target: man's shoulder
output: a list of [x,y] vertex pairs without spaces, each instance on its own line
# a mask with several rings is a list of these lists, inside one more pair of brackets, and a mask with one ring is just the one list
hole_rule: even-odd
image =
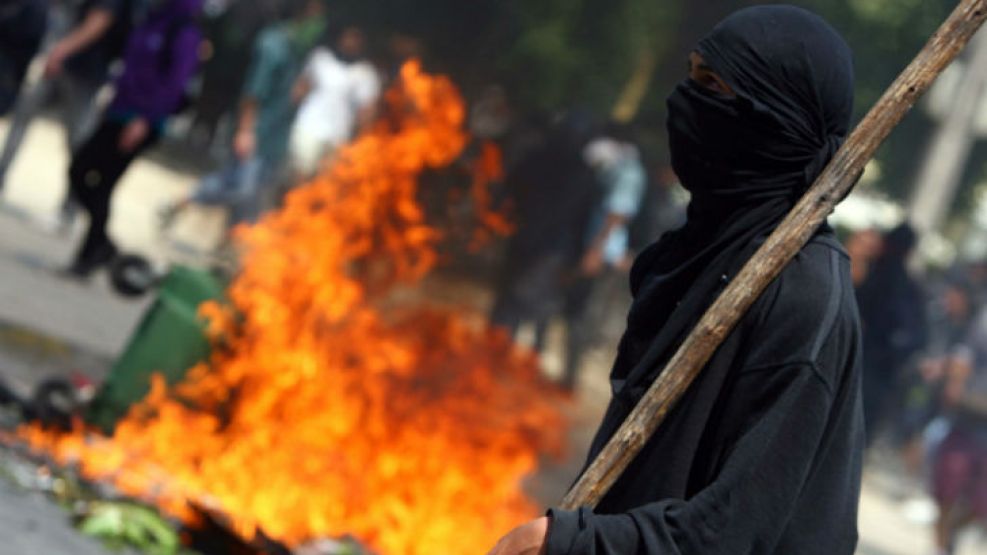
[[759,330],[790,337],[794,347],[803,338],[828,334],[836,327],[854,327],[857,320],[857,314],[849,268],[849,257],[834,237],[811,240],[784,268],[778,278],[771,283],[752,310],[752,322]]
[[367,61],[359,61],[353,63],[350,68],[350,73],[355,76],[362,79],[378,79],[378,73],[374,65]]
[[849,260],[842,248],[836,243],[813,241],[801,250],[757,301],[746,317],[742,326],[747,348],[742,365],[743,371],[773,368],[812,368],[830,389],[836,384],[859,340],[860,325],[849,270]]
[[828,304],[831,297],[841,295],[853,289],[850,274],[850,259],[843,247],[835,240],[822,240],[814,239],[801,249],[782,271],[776,283],[784,302],[806,309],[821,310]]
[[332,52],[326,46],[317,46],[309,53],[308,58],[309,62],[315,64],[339,64],[338,60]]

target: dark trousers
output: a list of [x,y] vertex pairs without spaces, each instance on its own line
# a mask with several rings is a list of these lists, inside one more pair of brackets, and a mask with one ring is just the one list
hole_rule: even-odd
[[85,265],[114,247],[107,234],[107,224],[109,219],[112,194],[121,177],[132,162],[143,152],[158,140],[158,133],[152,130],[140,145],[129,152],[122,152],[118,146],[125,124],[110,120],[104,120],[92,136],[82,144],[74,154],[69,171],[71,194],[90,215],[89,227],[83,243],[76,255],[75,264]]
[[547,253],[542,255],[521,260],[515,257],[506,263],[497,288],[495,303],[491,313],[491,323],[496,326],[505,328],[513,338],[521,324],[530,322],[535,325],[535,337],[533,349],[540,354],[544,347],[548,325],[551,319],[559,313],[562,307],[563,276],[569,258],[560,253]]
[[625,272],[607,266],[599,275],[578,277],[567,287],[564,311],[566,326],[566,347],[565,362],[562,385],[570,390],[576,387],[585,352],[605,340],[615,343],[623,331],[630,300],[626,285],[627,277]]

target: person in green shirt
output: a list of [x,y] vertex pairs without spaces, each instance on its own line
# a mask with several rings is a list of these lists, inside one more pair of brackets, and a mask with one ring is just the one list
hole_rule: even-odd
[[294,85],[303,67],[307,54],[321,40],[326,28],[326,8],[324,0],[294,0],[285,7],[287,18],[262,29],[254,43],[253,54],[245,81],[234,140],[232,161],[217,172],[206,176],[190,196],[162,210],[162,222],[166,227],[182,209],[193,204],[226,206],[231,210],[230,219],[233,224],[255,219],[261,213],[265,188],[277,184],[281,178],[297,104],[292,94]]

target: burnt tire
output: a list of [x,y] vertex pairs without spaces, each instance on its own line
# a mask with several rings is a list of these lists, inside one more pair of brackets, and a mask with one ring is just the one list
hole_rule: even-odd
[[38,385],[30,404],[29,418],[39,423],[45,428],[69,431],[72,427],[73,416],[81,414],[82,405],[72,384],[62,379],[54,378],[45,380]]
[[155,287],[160,279],[150,262],[142,256],[131,254],[125,254],[115,257],[109,268],[109,274],[112,287],[121,296],[134,298],[142,296]]

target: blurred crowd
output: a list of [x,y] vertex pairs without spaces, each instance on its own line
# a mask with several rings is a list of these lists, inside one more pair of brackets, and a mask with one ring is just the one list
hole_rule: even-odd
[[561,384],[568,389],[575,388],[585,352],[595,345],[612,344],[623,327],[623,319],[630,301],[626,283],[631,264],[637,253],[665,231],[678,227],[684,220],[684,199],[675,194],[677,179],[664,165],[647,162],[635,140],[632,125],[597,121],[589,114],[574,109],[548,122],[528,121],[516,124],[503,140],[506,170],[503,192],[510,201],[516,229],[509,242],[496,286],[496,298],[490,319],[515,334],[523,323],[534,329],[533,348],[543,352],[550,323],[560,319],[566,326]]
[[250,220],[277,203],[280,190],[315,173],[321,164],[331,161],[334,151],[373,119],[377,99],[386,81],[393,78],[400,61],[414,54],[414,40],[394,35],[389,50],[371,62],[364,32],[359,26],[336,21],[328,14],[325,0],[214,1],[200,0],[11,0],[0,7],[0,115],[9,116],[9,127],[0,152],[0,190],[33,119],[49,107],[57,108],[71,154],[62,209],[50,227],[67,230],[81,207],[88,213],[88,229],[65,275],[82,279],[114,260],[118,251],[106,230],[113,191],[132,162],[160,141],[178,115],[191,120],[191,128],[183,135],[193,149],[217,151],[215,167],[188,197],[161,209],[162,226],[167,226],[178,213],[191,204],[218,205],[229,209],[231,224]]
[[959,264],[951,269],[918,279],[908,266],[918,237],[907,223],[885,232],[869,229],[851,234],[845,243],[853,261],[853,277],[864,327],[864,409],[869,445],[898,455],[909,477],[923,483],[937,505],[936,543],[940,553],[952,553],[958,535],[967,525],[987,523],[987,301],[987,262]]
[[[88,215],[88,229],[64,275],[83,279],[112,262],[119,254],[107,230],[114,188],[133,161],[164,138],[175,140],[174,120],[185,120],[181,138],[188,150],[211,153],[212,166],[188,195],[158,209],[163,232],[188,208],[199,204],[226,208],[229,226],[253,220],[276,205],[290,186],[304,181],[333,160],[334,152],[376,119],[381,91],[397,78],[402,62],[423,55],[421,40],[400,31],[371,32],[331,11],[324,0],[11,0],[0,8],[0,112],[10,123],[0,151],[0,190],[33,119],[45,110],[55,107],[72,154],[61,211],[46,227],[68,231],[81,207]],[[549,322],[563,320],[566,328],[562,385],[573,389],[586,348],[617,335],[629,299],[625,285],[631,260],[639,250],[684,219],[684,199],[673,193],[676,180],[664,163],[646,160],[635,139],[635,128],[577,108],[534,114],[518,112],[503,87],[493,85],[469,95],[469,128],[474,140],[458,166],[470,166],[480,145],[494,146],[501,154],[503,178],[494,184],[495,209],[506,212],[517,229],[499,254],[492,321],[515,334],[524,324],[534,328],[534,348],[544,350]]]

